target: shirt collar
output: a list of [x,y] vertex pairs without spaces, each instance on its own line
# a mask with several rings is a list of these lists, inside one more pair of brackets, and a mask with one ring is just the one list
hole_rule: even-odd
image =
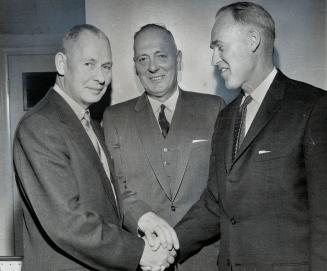
[[178,97],[180,92],[178,86],[176,90],[171,97],[164,102],[163,103],[149,96],[147,96],[152,107],[154,111],[155,112],[159,112],[161,104],[164,104],[167,109],[168,110],[173,113],[175,110]]
[[[267,92],[275,77],[277,73],[277,69],[274,67],[273,69],[268,75],[257,88],[255,88],[251,94],[252,98],[254,102],[260,105],[262,102]],[[247,93],[245,93],[246,95],[247,97]]]
[[68,104],[72,109],[77,116],[79,120],[83,120],[82,119],[84,116],[86,110],[74,100],[68,95],[56,84],[55,84],[53,88]]

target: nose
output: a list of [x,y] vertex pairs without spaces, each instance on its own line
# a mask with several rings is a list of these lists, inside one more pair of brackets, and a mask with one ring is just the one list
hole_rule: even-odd
[[212,63],[211,63],[213,66],[218,65],[219,62],[222,61],[221,56],[221,54],[218,48],[216,46],[213,50],[212,61]]
[[155,59],[150,59],[148,70],[152,73],[155,73],[159,68]]
[[105,77],[103,72],[102,67],[99,67],[99,68],[95,70],[95,79],[99,84],[103,85],[105,82]]

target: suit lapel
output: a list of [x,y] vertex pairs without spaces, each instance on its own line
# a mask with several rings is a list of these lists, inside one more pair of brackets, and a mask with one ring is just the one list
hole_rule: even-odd
[[157,158],[161,156],[161,151],[160,146],[158,149],[158,143],[162,141],[162,136],[159,129],[157,122],[154,115],[150,104],[147,99],[146,94],[143,94],[137,101],[135,108],[136,113],[135,118],[137,128],[139,135],[139,137],[144,149],[149,163],[158,181],[165,193],[170,200],[172,198],[170,186],[166,175],[163,168],[161,160]]
[[93,165],[101,176],[101,180],[105,190],[107,191],[107,195],[117,214],[119,217],[119,212],[116,205],[113,192],[108,182],[107,177],[101,162],[96,151],[83,126],[78,118],[69,105],[65,102],[63,98],[53,90],[49,93],[50,99],[49,97],[50,102],[56,103],[57,112],[58,112],[60,120],[66,125],[67,129],[76,143],[81,146],[80,151],[84,152],[84,156],[93,161]]
[[80,121],[69,105],[68,105],[60,95],[53,91],[52,96],[49,100],[52,102],[56,103],[56,108],[58,108],[57,112],[58,112],[60,120],[66,125],[68,130],[72,136],[75,142],[84,147],[80,149],[91,159],[94,160],[98,159],[97,154],[93,146],[91,141],[88,136]]
[[[91,119],[91,123],[95,133],[104,152],[105,153],[109,168],[110,172],[110,179],[114,187],[115,192],[117,199],[117,209],[119,217],[121,218],[120,200],[121,200],[119,187],[116,181],[116,177],[114,169],[114,163],[112,158],[106,146],[103,132],[100,126],[96,121],[92,120]],[[106,181],[104,185],[107,186],[110,195],[110,199],[114,200],[114,195],[113,195],[111,186],[108,179],[108,181]],[[116,205],[116,201],[113,201],[115,204]]]
[[283,76],[279,70],[276,76],[269,89],[253,121],[248,132],[245,137],[243,142],[239,149],[233,162],[234,164],[244,152],[258,135],[262,130],[269,122],[275,114],[279,109],[281,104],[280,101],[283,97],[285,85],[284,86]]
[[177,142],[179,156],[177,166],[176,179],[170,184],[173,196],[172,200],[176,197],[182,182],[189,159],[192,146],[192,141],[195,134],[195,130],[198,124],[194,113],[194,109],[192,100],[188,99],[187,93],[181,90],[176,106],[170,132],[167,137],[175,136],[173,140]]

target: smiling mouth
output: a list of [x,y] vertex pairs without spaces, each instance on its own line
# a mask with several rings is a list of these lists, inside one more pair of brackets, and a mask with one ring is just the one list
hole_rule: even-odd
[[162,80],[165,76],[166,75],[159,75],[161,76],[156,76],[150,77],[148,78],[152,81],[156,81],[154,82]]
[[103,90],[103,86],[102,88],[89,88],[91,91],[100,92]]

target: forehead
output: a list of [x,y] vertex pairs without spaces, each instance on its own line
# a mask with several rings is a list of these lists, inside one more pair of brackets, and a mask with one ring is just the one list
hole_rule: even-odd
[[153,51],[151,50],[160,51],[171,51],[175,49],[175,47],[174,42],[169,34],[163,30],[159,29],[147,29],[137,35],[134,44],[135,53],[138,54],[142,53],[145,51]]
[[105,58],[109,58],[110,61],[111,59],[111,50],[110,45],[108,41],[104,36],[90,32],[91,31],[83,31],[77,38],[76,40],[70,42],[69,50],[71,55],[80,57]]

